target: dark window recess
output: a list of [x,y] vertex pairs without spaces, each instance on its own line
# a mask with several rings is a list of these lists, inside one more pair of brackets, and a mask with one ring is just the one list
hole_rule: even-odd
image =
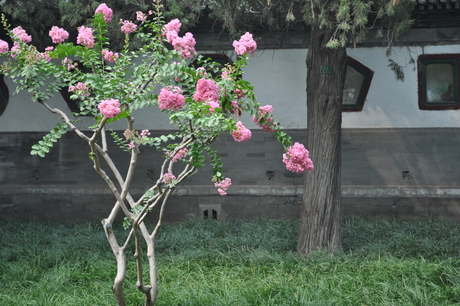
[[6,108],[9,100],[9,91],[4,81],[4,76],[2,75],[0,75],[0,116],[2,115]]
[[366,99],[371,83],[373,75],[373,71],[351,57],[347,57],[347,68],[345,81],[343,93],[342,106],[342,111],[345,112],[362,111],[364,103]]
[[460,109],[458,81],[460,65],[459,66],[460,54],[434,54],[432,55],[421,55],[418,59],[418,99],[419,109],[424,110],[445,110]]

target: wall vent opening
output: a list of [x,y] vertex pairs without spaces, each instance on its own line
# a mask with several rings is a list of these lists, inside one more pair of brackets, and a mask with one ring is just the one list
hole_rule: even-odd
[[219,220],[222,218],[221,213],[222,213],[220,204],[200,204],[199,207],[199,216],[204,220],[210,219],[215,220]]
[[408,171],[402,171],[402,181],[406,181],[410,180],[410,172]]

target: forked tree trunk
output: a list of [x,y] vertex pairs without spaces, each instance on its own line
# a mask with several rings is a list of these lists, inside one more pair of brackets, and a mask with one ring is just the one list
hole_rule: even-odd
[[305,187],[302,204],[300,229],[297,250],[302,256],[309,256],[314,250],[334,250],[340,248],[342,231],[341,224],[341,113],[342,95],[346,70],[346,50],[342,47],[335,49],[326,48],[325,46],[332,34],[330,30],[313,26],[307,56],[307,147],[310,151],[310,155],[315,167],[313,172],[306,174]]

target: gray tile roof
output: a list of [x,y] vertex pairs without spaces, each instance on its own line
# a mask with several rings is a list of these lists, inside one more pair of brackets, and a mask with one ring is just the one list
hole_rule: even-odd
[[416,9],[421,10],[443,10],[460,9],[460,0],[411,0],[417,2],[417,4]]

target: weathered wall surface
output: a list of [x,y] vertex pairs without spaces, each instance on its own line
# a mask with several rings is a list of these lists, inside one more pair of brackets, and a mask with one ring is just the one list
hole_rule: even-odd
[[[460,151],[460,128],[437,128],[393,129],[344,129],[342,133],[342,167],[343,201],[346,213],[361,214],[382,214],[403,217],[436,215],[451,218],[460,218]],[[69,132],[44,159],[29,155],[31,145],[42,137],[42,133],[31,132],[27,133],[0,133],[0,219],[16,217],[73,221],[104,218],[115,201],[104,182],[91,167],[86,149],[79,138]],[[210,168],[205,168],[187,180],[175,193],[166,211],[166,220],[173,221],[191,218],[202,218],[205,211],[215,210],[219,218],[294,217],[299,216],[302,191],[303,175],[294,174],[286,170],[282,161],[282,148],[268,132],[253,131],[253,137],[248,143],[235,143],[231,136],[223,136],[214,144],[224,163],[224,174],[233,179],[233,186],[228,189],[228,196],[219,196],[211,181]],[[157,179],[159,154],[152,149],[143,148],[138,165],[138,174],[134,180],[134,194],[139,197],[153,179]],[[128,162],[129,154],[111,146],[110,152],[116,160]],[[305,141],[305,130],[289,130],[295,141]]]
[[[397,81],[393,72],[387,66],[386,48],[381,47],[365,48],[349,48],[347,54],[374,71],[373,80],[362,111],[343,113],[342,128],[408,128],[431,127],[459,127],[460,115],[459,110],[431,111],[423,111],[418,108],[417,79],[417,72],[414,66],[408,65],[409,55],[416,59],[419,55],[428,54],[460,53],[460,44],[451,45],[411,47],[410,52],[405,48],[394,48],[392,59],[406,67],[404,83]],[[307,128],[306,115],[306,68],[305,61],[307,49],[267,49],[255,52],[244,72],[244,78],[253,83],[258,101],[263,105],[269,104],[274,106],[274,115],[285,129],[303,129]],[[21,92],[10,97],[10,101],[0,120],[0,132],[48,131],[54,127],[58,119],[56,115],[50,113],[40,105],[32,102],[27,92]],[[166,115],[154,107],[134,112],[137,129],[147,129],[169,130],[173,129]],[[51,106],[63,108],[72,117],[62,97],[57,96],[49,102]],[[76,123],[79,128],[86,129],[94,123],[82,118]],[[124,121],[109,125],[109,129],[122,130],[126,128]],[[247,115],[241,120],[249,128],[258,128]],[[9,79],[5,79],[12,94],[15,86]],[[233,52],[225,51],[232,58],[236,57]]]

